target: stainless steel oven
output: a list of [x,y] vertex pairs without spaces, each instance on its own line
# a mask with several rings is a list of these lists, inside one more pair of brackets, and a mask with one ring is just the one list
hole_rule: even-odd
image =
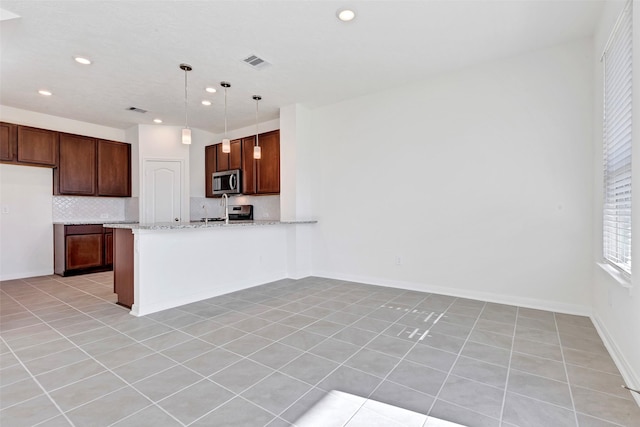
[[241,170],[236,169],[227,171],[212,173],[212,191],[213,195],[232,194],[241,194]]

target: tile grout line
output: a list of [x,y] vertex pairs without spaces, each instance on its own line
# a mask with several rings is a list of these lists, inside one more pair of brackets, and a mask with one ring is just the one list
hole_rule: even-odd
[[[109,395],[125,388],[126,386],[133,387],[128,381],[114,372],[104,364],[98,360],[79,346],[74,343],[67,337],[54,328],[52,328],[55,332],[59,334],[76,348],[84,353],[95,362],[103,367],[107,371],[119,379],[123,381],[126,385],[118,389],[100,396],[97,398],[72,408],[65,412],[59,406],[37,379],[23,363],[23,366],[42,389],[49,398],[71,424],[71,425],[75,425],[66,414],[69,412],[103,397]],[[179,422],[176,418],[139,391],[139,390],[135,388],[133,389],[150,402],[149,406],[154,405],[159,407],[164,412]],[[47,322],[43,320],[29,309],[17,300],[10,296],[17,303],[23,307],[42,322],[48,326],[51,327]],[[68,304],[54,296],[39,289],[38,290],[53,298],[61,301],[66,304]],[[100,375],[100,373],[82,379],[77,382]],[[14,353],[14,355],[20,362],[22,365],[22,361]],[[94,319],[104,323],[99,319]],[[30,286],[34,286],[26,282]]]
[[[430,407],[428,414],[430,415],[445,385],[457,363],[461,356],[463,350],[467,343],[468,343],[470,334],[469,334],[457,355],[453,363],[441,385]],[[472,328],[472,331],[480,319],[485,310],[488,304],[485,302]],[[488,418],[493,418],[492,416]]]
[[[8,344],[4,338],[0,337],[0,340],[8,347],[9,351],[22,367],[29,375],[49,400],[58,410],[61,413],[48,419],[51,419],[61,415],[73,426],[75,425],[69,418],[40,382],[27,367],[21,359],[17,356],[13,350]],[[6,295],[18,304],[24,307],[21,303],[11,296]],[[24,402],[15,403],[16,405]],[[3,408],[4,410],[8,408]]]
[[506,377],[504,385],[504,390],[501,408],[500,411],[500,416],[499,420],[501,426],[504,421],[504,414],[505,408],[508,389],[509,380],[511,371],[511,367],[514,350],[516,333],[518,324],[519,314],[520,307],[516,306],[516,314],[513,332],[512,343],[509,356],[509,360],[507,368]]
[[[373,390],[369,393],[360,406],[345,423],[344,426],[348,425],[349,423],[363,408],[370,398],[380,386],[397,367],[403,361],[405,356],[418,344],[417,340],[405,353],[394,366],[385,376]],[[433,294],[429,294],[424,297],[417,303],[405,314],[397,319],[390,325],[360,348],[361,349],[379,337],[383,335],[385,331],[397,324],[399,320],[406,316],[418,307],[420,303],[428,299]],[[358,352],[356,352],[344,361],[341,366],[343,366],[345,362],[349,361]],[[446,308],[442,313],[446,312]],[[447,308],[451,306],[452,302]],[[429,415],[423,414],[427,417]]]
[[554,320],[556,327],[556,331],[560,347],[561,354],[562,358],[562,362],[567,380],[567,385],[572,406],[575,423],[576,426],[579,426],[578,414],[575,405],[575,401],[573,395],[573,393],[569,376],[566,362],[564,354],[564,349],[562,343],[562,339],[558,328],[558,324],[556,314],[554,311]]
[[[124,332],[114,328],[109,325],[105,323],[106,318],[96,318],[89,314],[84,312],[83,310],[86,306],[80,308],[67,304],[75,309],[81,314],[84,314],[93,319],[108,327],[118,333],[131,339],[135,342],[139,343],[153,351],[152,352],[151,355],[156,354],[163,356],[163,357],[167,357],[178,365],[182,365],[186,362],[203,354],[206,354],[208,351],[195,356],[189,359],[187,359],[181,362],[169,356],[163,354],[160,352],[168,350],[172,348],[178,347],[184,343],[178,343],[169,347],[158,350],[147,346],[147,345],[140,341],[130,337],[128,334],[129,333],[149,326],[144,326],[140,328],[136,328],[129,331]],[[308,302],[302,303],[310,306],[306,308],[302,311],[293,311],[295,310],[290,311],[285,309],[284,311],[288,311],[291,315],[269,324],[277,324],[285,326],[290,326],[279,322],[293,316],[299,315],[308,316],[317,319],[312,323],[316,323],[320,320],[326,319],[328,321],[332,321],[325,318],[333,315],[331,314],[342,312],[346,308],[354,305],[358,302],[368,298],[367,296],[364,296],[359,299],[340,309],[333,308],[331,309],[326,309],[332,311],[332,313],[327,313],[324,317],[320,318],[303,314],[303,311],[308,310],[314,308],[324,308],[318,304],[325,304],[326,302],[339,300],[339,294],[329,297],[322,297],[326,301],[319,302],[315,301],[314,305],[309,305]],[[282,298],[282,300],[287,302],[282,305],[278,306],[263,305],[264,308],[266,308],[266,311],[264,311],[259,314],[255,314],[251,313],[247,317],[243,319],[237,320],[228,324],[221,324],[221,328],[228,327],[232,327],[237,323],[253,318],[259,318],[260,314],[272,310],[283,310],[281,307],[284,305],[288,305],[297,301],[303,300],[308,296],[301,296],[295,299],[287,301],[286,299]],[[164,326],[170,329],[170,331],[164,333],[176,332],[175,331],[185,334],[194,339],[205,342],[207,342],[203,340],[199,338],[201,337],[184,331],[175,326],[170,325],[158,320],[150,319],[150,320],[154,320],[155,324],[159,324]],[[353,327],[357,329],[353,324],[364,318],[368,316],[372,311],[371,310],[368,314],[362,315],[356,320],[348,324],[344,324],[341,322],[336,322],[341,325],[343,325],[341,329],[334,332],[330,336],[318,335],[323,337],[323,342],[330,338],[338,340],[334,338],[338,333],[348,327]],[[306,327],[312,325],[310,324],[306,325],[302,328],[297,327],[293,326],[292,329],[297,329],[290,334],[278,339],[276,342],[271,339],[267,339],[272,342],[266,346],[272,345],[273,343],[278,342],[283,345],[301,350],[289,345],[279,341],[286,337],[296,333],[296,332],[304,330]],[[247,356],[239,355],[233,351],[224,349],[223,346],[235,341],[234,339],[228,342],[221,345],[211,344],[213,343],[207,343],[212,345],[212,349],[210,351],[217,348],[225,350],[237,355],[241,358],[237,361],[248,358],[250,355],[255,353],[251,353]],[[184,315],[192,315],[201,319],[202,320],[197,320],[191,324],[195,324],[204,321],[211,320],[215,321],[215,317],[211,318],[212,317],[204,317],[195,313],[189,311],[183,310]],[[399,323],[397,322],[405,316],[402,316],[398,319],[397,319],[388,326],[374,337],[373,336],[372,341],[381,335],[384,335],[384,332],[388,330],[392,325]],[[371,340],[366,344],[360,347],[360,349],[358,350],[343,362],[343,363],[338,366],[342,366],[356,354],[364,348],[365,348],[367,344],[371,342]],[[319,295],[331,289],[341,286],[340,284],[336,284],[328,289],[324,289],[314,293],[313,295],[317,294]],[[244,336],[250,335],[261,336],[256,333],[259,330],[251,331],[246,331],[242,329]],[[221,307],[228,309],[231,313],[236,312],[242,313],[246,315],[248,313],[233,308],[229,308],[222,306]],[[281,294],[276,296],[272,296],[267,294],[260,294],[268,297],[277,299],[281,299],[281,297],[288,295],[286,294]],[[473,327],[472,327],[465,343],[468,341],[473,341],[468,337],[474,329],[479,319],[479,314],[475,322]],[[200,382],[206,379],[213,381],[209,377],[205,377],[201,374],[197,374],[203,377],[195,383],[191,384],[192,385]],[[357,368],[351,368],[369,375],[380,378],[376,375],[374,375],[365,371],[362,371]],[[405,356],[400,357],[400,361],[405,360],[406,355],[415,347],[415,343],[414,346],[405,353]],[[70,341],[67,336],[57,330],[58,329],[52,328],[56,333],[62,335]],[[512,341],[510,360],[509,366],[511,363],[511,359],[514,353],[513,349],[514,345]],[[75,335],[84,333],[89,332],[94,329],[89,330],[81,332],[68,336],[71,337]],[[369,349],[369,350],[383,354],[388,354],[383,352],[376,349]],[[35,288],[40,293],[44,293],[46,296],[48,293],[40,289]],[[281,286],[281,289],[290,290],[290,286]],[[523,353],[532,357],[540,358],[540,356],[528,354],[529,353]],[[246,300],[245,302],[256,305],[261,304]],[[296,378],[281,372],[282,374],[294,379],[301,381]],[[154,405],[150,405],[134,413],[134,414],[139,412]],[[237,301],[242,301],[242,299],[234,297],[229,297],[234,299]],[[401,294],[399,295],[395,295],[390,301],[394,299],[399,298]],[[42,322],[49,327],[51,327],[50,322]],[[311,353],[315,356],[328,360],[322,356]],[[567,364],[565,359],[563,363],[565,366],[565,375],[566,371]],[[487,345],[493,347],[491,344],[487,344],[480,342],[480,344]],[[535,374],[530,374],[526,371],[522,371],[530,375],[539,376]],[[251,402],[245,398],[241,396],[237,395],[246,401]],[[275,415],[275,418],[282,419],[279,415]],[[64,319],[66,318],[62,318],[60,319],[55,319],[53,322]],[[306,350],[301,353],[301,355],[305,353],[310,353]],[[595,352],[585,352],[588,354],[595,354]],[[361,306],[369,308],[372,306],[366,305]],[[79,346],[72,341],[75,347],[79,347]],[[425,296],[422,300],[423,302],[429,295],[433,294],[429,294],[426,298]],[[563,360],[564,358],[564,347],[562,347],[563,353]],[[482,383],[481,381],[477,381],[472,379],[469,380]],[[252,387],[258,383],[255,383],[246,389]],[[607,393],[597,390],[593,390],[601,393]],[[456,360],[461,356],[460,351]],[[94,306],[98,304],[93,304],[88,306],[90,307]],[[254,361],[254,362],[259,364],[263,366],[260,362]],[[10,294],[6,294],[10,297],[15,300]],[[190,324],[182,327],[183,329],[190,325]],[[151,339],[154,337],[149,337],[144,340]],[[591,369],[591,368],[584,366],[585,369]],[[26,283],[32,287],[35,287],[29,283]],[[274,371],[280,372],[279,368]],[[133,415],[133,414],[126,417],[121,419],[121,420]],[[559,334],[559,330],[558,328],[556,334]],[[17,357],[15,358],[21,362],[21,360]],[[108,371],[112,372],[111,369],[107,368]],[[315,385],[311,385],[312,388],[315,388]],[[271,411],[267,411],[268,413],[273,414]],[[263,348],[256,350],[256,352],[261,350]],[[129,384],[129,382],[125,380],[125,383]],[[359,290],[353,290],[354,293]],[[214,306],[218,304],[216,304],[209,304]],[[26,309],[30,312],[31,312],[31,309]],[[167,321],[172,320],[173,319],[167,319]],[[289,362],[283,366],[287,366]],[[155,373],[151,376],[159,374]],[[585,387],[588,389],[592,390],[591,388]],[[602,371],[603,373],[607,373],[608,372]],[[178,317],[182,315],[183,314],[179,314]],[[449,335],[454,337],[456,335]],[[578,351],[583,351],[581,350],[575,349]],[[596,370],[594,371],[601,372],[601,371]],[[306,383],[305,380],[301,382]],[[351,293],[350,291],[345,294]],[[236,340],[242,338],[241,337],[236,339]],[[384,382],[385,378],[381,381]],[[300,397],[296,402],[301,399]],[[111,301],[109,304],[113,304]],[[29,326],[25,326],[25,328],[29,327]],[[9,346],[7,342],[7,348]],[[547,360],[553,360],[552,358]],[[484,363],[490,363],[489,361]],[[58,370],[63,367],[59,367]],[[49,373],[54,370],[50,370]],[[552,380],[554,378],[548,378]],[[324,379],[322,379],[318,382],[320,382]],[[503,400],[503,406],[504,404],[504,398]],[[301,356],[297,356],[294,360],[298,357]],[[72,287],[74,286],[66,285]],[[437,295],[436,293],[432,295]],[[30,325],[31,327],[35,325]],[[16,328],[15,330],[21,328]],[[491,330],[487,332],[492,332]],[[99,339],[95,341],[100,341]],[[500,348],[499,346],[495,348]],[[89,357],[94,358],[89,355]],[[45,355],[41,357],[46,357]],[[135,360],[140,360],[140,358]],[[68,364],[64,366],[69,366]],[[548,377],[540,376],[546,378]],[[538,400],[537,398],[533,400]],[[212,411],[216,409],[215,407]],[[64,301],[63,304],[66,304]],[[583,366],[579,365],[575,365],[578,366]],[[274,369],[269,367],[267,368]],[[374,393],[375,389],[374,390],[372,393]],[[158,336],[163,334],[159,334]],[[63,350],[60,352],[64,351],[66,350]],[[134,361],[130,361],[129,363]],[[376,388],[377,389],[380,384]],[[392,338],[394,337],[389,336]],[[345,342],[349,341],[342,341]],[[331,373],[327,374],[330,375]],[[455,405],[454,403],[451,404]],[[288,407],[285,411],[289,408]],[[9,349],[12,350],[12,348]],[[415,362],[420,363],[421,362]],[[78,288],[73,288],[76,289]],[[100,311],[102,310],[97,310]],[[353,313],[348,313],[351,314]],[[557,326],[557,321],[556,324]],[[544,329],[539,329],[542,330]],[[444,334],[447,335],[449,334]],[[544,359],[546,358],[541,358]],[[473,359],[476,360],[478,359]],[[79,362],[74,362],[77,363]],[[71,365],[74,363],[70,364]],[[506,389],[505,392],[506,394]],[[289,405],[292,406],[294,405]],[[42,421],[45,422],[47,421]]]
[[[308,352],[308,350],[303,351],[300,355],[291,360],[284,365],[277,369],[274,369],[255,360],[248,358],[252,355],[275,343],[277,343],[300,351],[301,349],[279,342],[283,339],[305,329],[306,327],[316,323],[321,320],[325,320],[324,319],[334,313],[331,313],[302,328],[298,328],[293,332],[280,338],[276,341],[266,338],[274,342],[245,356],[226,349],[223,346],[243,338],[244,337],[239,337],[226,343],[221,346],[217,346],[217,348],[228,351],[241,357],[241,359],[215,372],[207,377],[208,378],[225,369],[238,363],[243,360],[248,360],[275,371],[244,389],[240,393],[236,393],[236,396],[266,411],[271,414],[274,414],[274,418],[280,418],[280,415],[284,413],[312,390],[316,388],[316,386],[303,381],[288,374],[280,371],[280,368],[286,366],[294,360],[305,354],[311,354],[315,356],[320,357],[326,360],[331,360]],[[275,414],[270,410],[246,398],[241,394],[260,383],[272,375],[277,372],[287,377],[310,385],[312,388],[306,392],[292,403],[292,404],[283,409],[279,414]],[[343,330],[349,326],[365,317],[367,315],[363,315],[357,320],[347,325],[342,325],[343,327],[329,336],[315,334],[324,337],[324,340],[309,349],[310,350]],[[223,405],[221,405],[204,414],[199,418],[193,421],[194,423],[210,414]],[[250,335],[254,335],[261,338],[265,338],[253,333],[261,330],[259,329],[245,334]],[[364,297],[344,307],[345,308],[355,304],[363,299],[368,297]],[[338,365],[335,369],[325,376],[325,378],[330,375],[342,365]],[[209,380],[216,384],[228,390],[227,388],[222,385],[217,383],[213,380]],[[265,327],[278,323],[280,325],[287,326],[276,321]],[[277,310],[279,306],[277,307],[271,307],[272,310]],[[287,302],[281,306],[287,305],[291,302]],[[280,320],[286,319],[292,316],[288,316]],[[292,313],[293,316],[301,313]],[[259,317],[259,314],[250,317]],[[228,403],[231,399],[224,403],[224,404]],[[335,289],[338,285],[332,287]],[[298,299],[303,299],[307,297],[303,297]],[[336,363],[332,359],[331,362]],[[318,307],[316,305],[311,307]],[[268,422],[274,421],[272,419]],[[237,323],[236,321],[231,324]],[[298,300],[294,300],[293,302]]]
[[[300,400],[306,396],[311,390],[315,389],[317,385],[329,376],[334,372],[344,365],[344,363],[350,359],[355,353],[351,356],[346,359],[346,360],[339,364],[335,361],[313,353],[310,353],[309,350],[311,350],[317,346],[321,344],[328,339],[331,338],[343,330],[361,320],[369,314],[365,314],[366,315],[361,315],[358,319],[346,325],[340,324],[342,328],[334,332],[328,336],[324,336],[322,335],[325,339],[321,342],[308,349],[303,351],[299,357],[305,354],[310,354],[313,356],[319,357],[323,359],[328,360],[339,365],[314,384],[310,384],[306,382],[296,378],[284,372],[280,371],[280,368],[286,366],[294,360],[298,358],[297,357],[287,363],[281,367],[275,370],[283,375],[284,375],[297,381],[300,381],[306,384],[309,384],[312,388],[305,393],[297,399],[290,405],[282,410],[277,417],[278,417],[289,409],[293,406]],[[364,345],[360,347],[360,350],[369,343],[374,340],[381,335],[399,319],[399,318],[387,327],[380,332]],[[365,299],[370,298],[370,295],[367,295],[353,302],[338,311],[342,311],[348,307],[355,305],[359,302]],[[284,336],[279,340],[281,340],[302,330],[306,329],[306,326],[288,335]],[[380,306],[365,306],[367,307],[374,308],[370,313],[380,308]],[[391,299],[385,302],[381,301],[385,304],[402,295],[400,294]],[[243,392],[263,381],[263,379],[244,390]],[[302,350],[291,346],[284,343],[280,344],[291,347],[297,350]],[[266,410],[266,409],[256,403],[252,402],[252,403]],[[318,320],[324,320],[328,316],[332,314],[330,314]],[[359,372],[363,372],[371,376],[371,374],[358,370]],[[378,320],[383,320],[381,319],[375,319]],[[368,332],[373,332],[372,330]],[[428,296],[424,298],[423,299],[427,298]],[[319,389],[323,391],[325,390]],[[403,316],[399,317],[402,318]],[[307,325],[308,326],[312,325]]]
[[[345,325],[334,322],[331,322],[343,326],[342,328],[327,336],[316,334],[324,337],[324,340],[315,345],[307,350],[302,351],[302,353],[284,365],[277,369],[272,368],[248,357],[260,351],[264,348],[269,347],[266,346],[253,352],[246,356],[241,356],[243,358],[229,366],[236,364],[241,360],[248,359],[253,362],[266,367],[275,371],[273,373],[277,372],[290,378],[310,385],[311,389],[306,392],[292,403],[292,404],[283,409],[279,414],[275,415],[276,419],[281,417],[279,416],[285,412],[308,394],[311,390],[315,389],[317,384],[319,383],[338,369],[343,365],[340,364],[333,370],[320,380],[314,385],[312,385],[306,382],[296,378],[284,372],[280,372],[280,368],[286,366],[294,360],[303,355],[308,354],[328,360],[334,363],[337,363],[334,361],[312,353],[309,353],[309,351],[335,335],[358,321],[362,320],[367,315],[363,315],[353,322],[349,324]],[[283,339],[305,329],[309,326],[313,325],[319,321],[326,319],[325,318],[333,313],[327,315],[322,318],[318,319],[313,323],[302,328],[299,328],[295,331],[291,333],[280,338],[273,343],[278,343],[297,350],[300,351],[302,350],[279,341]],[[274,413],[267,409],[263,407],[257,403],[250,401],[243,396],[241,394],[258,384],[265,380],[267,378],[274,374],[272,373],[266,377],[246,388],[240,393],[238,393],[238,396],[245,400],[262,409],[270,413]],[[345,308],[349,307],[364,299],[368,298],[368,295],[353,302],[339,310],[340,312]],[[214,410],[212,410],[205,414],[198,419],[201,419],[206,416]],[[242,337],[236,339],[224,344],[225,345],[237,340],[241,339]],[[253,333],[258,331],[248,333],[259,337],[261,336]],[[227,351],[231,351],[225,349],[221,346],[219,347]],[[226,367],[217,372],[219,372],[227,368]],[[272,309],[277,309],[277,307],[272,307]],[[338,285],[332,287],[334,288],[338,286]],[[300,313],[296,313],[292,315],[299,314]],[[260,317],[257,315],[253,317]],[[214,372],[211,376],[216,374]],[[274,324],[277,323],[279,322],[273,322]],[[290,315],[286,318],[291,317]],[[285,326],[287,325],[279,324]],[[307,297],[303,297],[302,299]],[[372,340],[376,338],[374,337]]]

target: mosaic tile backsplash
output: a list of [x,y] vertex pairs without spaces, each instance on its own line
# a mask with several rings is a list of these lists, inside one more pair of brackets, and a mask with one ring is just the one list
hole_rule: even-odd
[[[254,206],[254,219],[259,220],[280,220],[280,195],[266,196],[242,196],[233,196],[229,197],[229,205],[250,204]],[[190,220],[198,220],[204,217],[220,217],[224,216],[224,208],[220,205],[221,198],[190,197]]]
[[87,197],[59,196],[53,196],[53,222],[76,221],[119,221],[128,220],[125,215],[125,198]]

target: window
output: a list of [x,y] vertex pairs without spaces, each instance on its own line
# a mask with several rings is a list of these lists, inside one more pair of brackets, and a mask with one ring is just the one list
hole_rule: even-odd
[[603,127],[604,167],[603,245],[603,256],[606,261],[627,274],[631,274],[631,177],[632,123],[632,1],[629,1],[619,18],[607,43],[602,59],[604,66],[604,123]]

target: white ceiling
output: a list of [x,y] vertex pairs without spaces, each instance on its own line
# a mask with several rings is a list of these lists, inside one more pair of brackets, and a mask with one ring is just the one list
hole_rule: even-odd
[[[184,72],[178,68],[182,61],[194,66],[189,75],[189,126],[219,133],[223,130],[223,93],[219,83],[225,80],[233,84],[228,93],[228,121],[230,130],[255,123],[254,93],[262,95],[260,121],[277,118],[281,106],[299,103],[312,108],[424,79],[430,75],[591,35],[602,9],[602,1],[576,0],[530,0],[316,1],[143,1],[2,1],[1,7],[21,17],[0,22],[0,104],[123,129],[160,118],[168,125],[184,125]],[[271,62],[271,67],[256,71],[241,61],[253,53]],[[355,10],[358,17],[348,24],[336,20],[336,11],[346,5]],[[82,55],[94,60],[89,67],[73,62],[73,55]],[[210,96],[203,91],[206,85],[216,85],[218,93]],[[37,94],[38,89],[48,89],[55,94],[49,98]],[[132,106],[148,110],[146,115],[125,110]],[[211,99],[213,106],[202,107],[201,100]]]

